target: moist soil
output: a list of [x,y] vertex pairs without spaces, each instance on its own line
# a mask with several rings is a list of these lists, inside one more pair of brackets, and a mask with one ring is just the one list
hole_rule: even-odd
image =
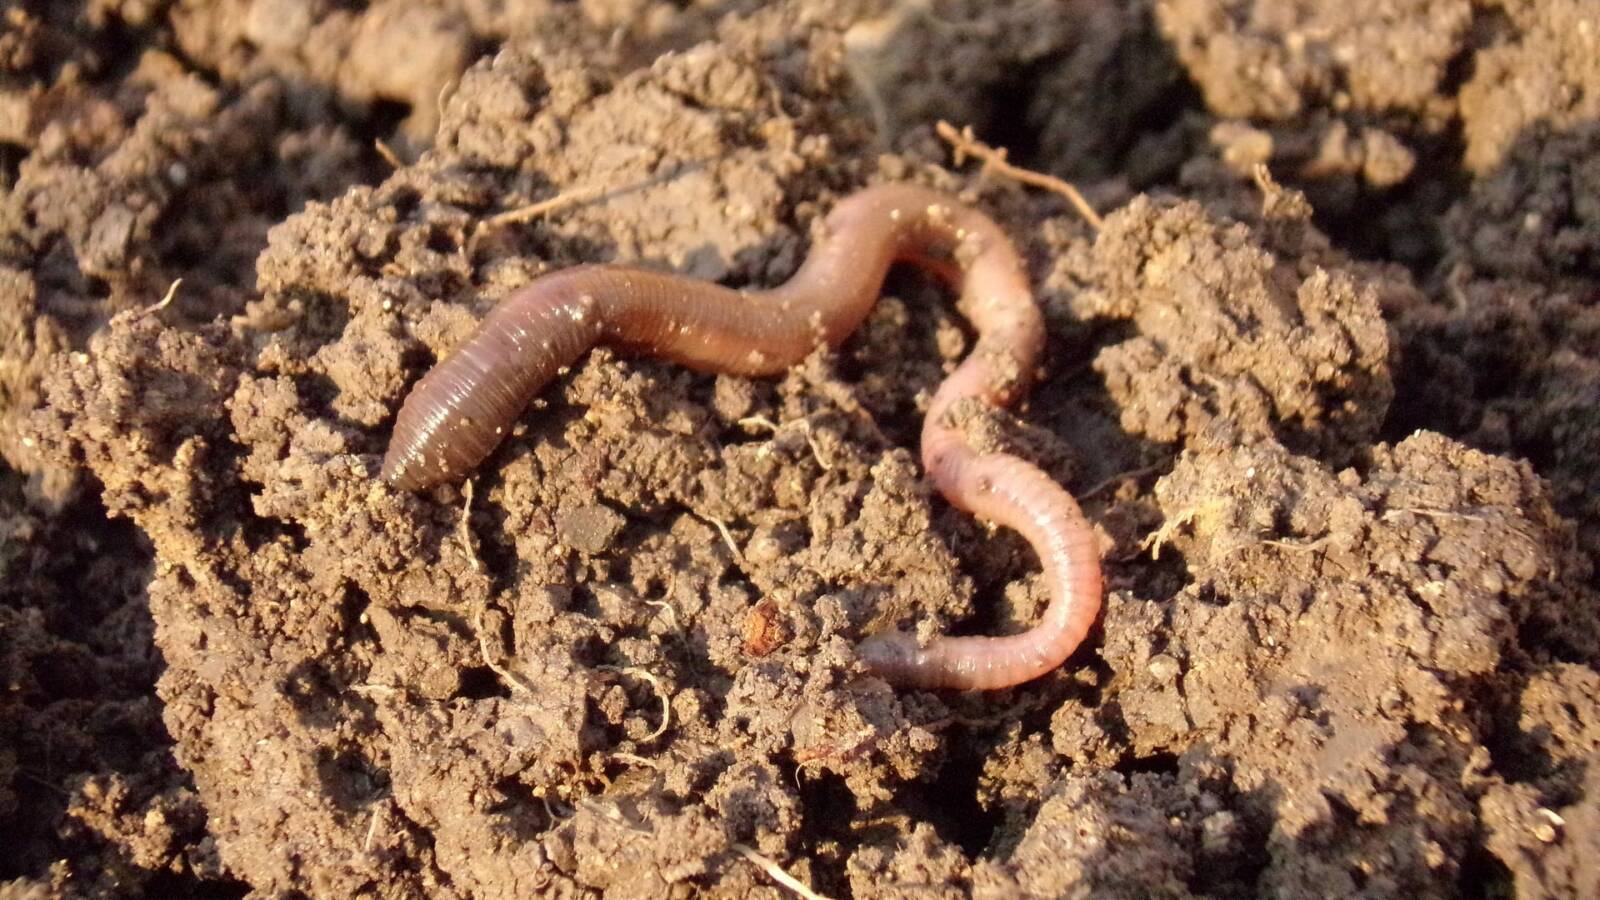
[[[783,897],[774,868],[831,897],[1600,896],[1600,5],[1592,0],[1086,0],[433,2],[92,0],[7,6],[0,41],[0,896]],[[770,381],[702,375],[599,348],[543,395],[469,484],[403,495],[374,477],[402,396],[495,301],[542,271],[585,262],[633,261],[740,286],[772,286],[793,273],[830,204],[860,185],[910,181],[955,192],[1000,220],[1022,248],[1050,328],[1043,378],[1020,407],[973,423],[986,441],[1037,461],[1081,499],[1106,559],[1101,621],[1065,667],[1033,683],[983,696],[896,690],[863,675],[851,648],[877,627],[992,634],[1026,627],[1047,599],[1029,547],[950,508],[926,482],[915,451],[921,410],[972,339],[942,288],[896,271],[868,323],[846,344]],[[1019,163],[1078,183],[1104,222],[951,151],[932,125],[968,125]]]

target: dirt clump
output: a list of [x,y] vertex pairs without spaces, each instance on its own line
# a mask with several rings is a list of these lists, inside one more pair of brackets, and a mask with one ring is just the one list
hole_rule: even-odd
[[1469,44],[1476,21],[1472,4],[1379,0],[1342,4],[1244,3],[1233,0],[1164,0],[1155,5],[1155,18],[1177,57],[1202,94],[1215,123],[1202,120],[1191,125],[1237,164],[1273,161],[1275,167],[1309,190],[1320,214],[1340,216],[1409,179],[1430,157],[1457,115],[1457,101],[1451,92],[1452,68]]
[[1164,207],[1141,196],[1109,217],[1095,244],[1095,283],[1073,294],[1070,306],[1080,319],[1130,321],[1138,335],[1101,351],[1094,360],[1127,432],[1164,444],[1205,434],[1214,442],[1242,442],[1274,437],[1305,453],[1341,458],[1369,445],[1386,415],[1393,391],[1389,378],[1389,336],[1376,299],[1383,286],[1367,282],[1360,270],[1338,260],[1309,230],[1309,207],[1280,209],[1264,239],[1281,238],[1285,246],[1276,254],[1244,224],[1219,221],[1193,202]]
[[1465,142],[1464,162],[1467,168],[1482,177],[1504,164],[1513,147],[1538,124],[1563,132],[1593,122],[1600,114],[1600,29],[1595,25],[1591,6],[1578,0],[1555,0],[1541,3],[1513,2],[1494,4],[1488,9],[1490,40],[1474,57],[1472,78],[1461,88],[1460,100]]
[[[1241,172],[1269,161],[1281,178],[1308,192],[1322,223],[1352,248],[1424,268],[1449,251],[1450,241],[1440,234],[1439,219],[1472,183],[1501,169],[1522,140],[1522,153],[1542,152],[1543,140],[1528,136],[1539,128],[1556,135],[1593,124],[1600,82],[1596,50],[1600,43],[1586,2],[1435,3],[1388,0],[1342,4],[1244,3],[1231,0],[1166,0],[1155,5],[1155,20],[1206,101],[1208,114],[1183,116],[1176,136],[1193,151],[1206,146]],[[1479,219],[1473,227],[1495,228],[1494,220]]]
[[84,499],[51,516],[28,508],[21,478],[6,472],[0,486],[0,658],[6,688],[0,703],[0,732],[8,736],[0,751],[0,828],[8,837],[1,879],[38,871],[58,890],[73,889],[87,894],[156,889],[198,872],[223,881],[214,843],[206,833],[206,811],[187,774],[173,761],[154,688],[161,663],[152,646],[152,625],[144,604],[144,585],[149,576],[148,549],[128,522],[106,522],[105,511]]

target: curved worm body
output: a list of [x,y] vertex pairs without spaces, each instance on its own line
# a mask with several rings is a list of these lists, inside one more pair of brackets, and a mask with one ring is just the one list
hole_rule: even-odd
[[922,459],[937,488],[954,506],[1021,532],[1040,556],[1051,600],[1039,624],[1024,633],[1002,637],[941,637],[922,647],[911,634],[893,630],[872,635],[859,646],[858,655],[870,671],[897,685],[922,688],[999,689],[1027,681],[1058,667],[1081,642],[1100,609],[1100,565],[1092,531],[1072,497],[1041,470],[1009,454],[978,454],[949,419],[954,405],[969,398],[997,406],[1010,405],[1027,389],[1044,343],[1044,327],[1017,252],[994,221],[936,191],[892,184],[866,189],[843,200],[824,221],[824,234],[791,280],[768,291],[739,291],[678,275],[622,266],[581,266],[542,276],[496,305],[473,336],[422,378],[402,404],[381,477],[400,489],[415,490],[459,479],[489,455],[535,395],[598,342],[707,371],[752,376],[777,374],[804,359],[817,345],[839,345],[866,317],[893,262],[914,263],[960,284],[959,306],[979,336],[974,350],[936,392],[922,430]]

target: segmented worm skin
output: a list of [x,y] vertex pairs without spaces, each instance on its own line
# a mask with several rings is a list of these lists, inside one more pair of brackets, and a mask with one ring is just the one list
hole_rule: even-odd
[[1012,455],[976,452],[950,418],[955,406],[968,398],[998,406],[1008,406],[1026,391],[1044,344],[1044,325],[1014,245],[991,219],[943,194],[914,186],[886,185],[865,189],[843,200],[826,218],[823,235],[790,281],[768,291],[740,291],[673,274],[620,266],[581,266],[542,276],[497,304],[473,336],[421,379],[402,405],[381,477],[400,489],[415,490],[459,479],[489,455],[535,395],[599,342],[706,371],[751,376],[774,375],[798,363],[820,344],[837,346],[865,319],[893,262],[912,262],[960,286],[959,307],[978,334],[975,349],[937,390],[924,423],[921,450],[924,464],[939,491],[958,508],[1021,532],[1042,562],[1050,599],[1041,621],[1027,632],[1003,637],[943,636],[922,647],[909,632],[889,629],[861,642],[857,654],[870,671],[895,685],[921,688],[998,689],[1026,682],[1060,666],[1084,638],[1100,608],[1100,561],[1091,529],[1071,495],[1038,468]]

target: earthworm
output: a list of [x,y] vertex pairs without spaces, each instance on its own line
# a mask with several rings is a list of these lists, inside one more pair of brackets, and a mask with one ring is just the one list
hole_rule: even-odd
[[942,193],[914,186],[888,185],[863,189],[841,201],[825,219],[822,234],[799,269],[786,283],[766,291],[742,291],[670,273],[616,265],[582,265],[539,277],[499,302],[471,337],[424,376],[402,404],[381,477],[399,489],[417,490],[462,477],[491,453],[534,396],[598,342],[669,360],[701,371],[757,376],[777,374],[803,360],[817,345],[839,346],[868,315],[891,264],[908,261],[960,287],[959,306],[978,336],[973,351],[937,389],[922,427],[922,460],[936,487],[954,506],[1021,532],[1040,558],[1050,599],[1040,623],[1022,633],[1004,637],[941,636],[922,646],[911,633],[893,629],[870,635],[857,648],[866,670],[898,686],[974,690],[1006,688],[1035,678],[1061,665],[1087,634],[1101,603],[1100,563],[1093,533],[1073,497],[1040,469],[1011,454],[976,452],[951,416],[964,401],[1007,406],[1028,389],[1046,338],[1041,311],[1034,302],[1021,259],[1002,229],[990,218]]

